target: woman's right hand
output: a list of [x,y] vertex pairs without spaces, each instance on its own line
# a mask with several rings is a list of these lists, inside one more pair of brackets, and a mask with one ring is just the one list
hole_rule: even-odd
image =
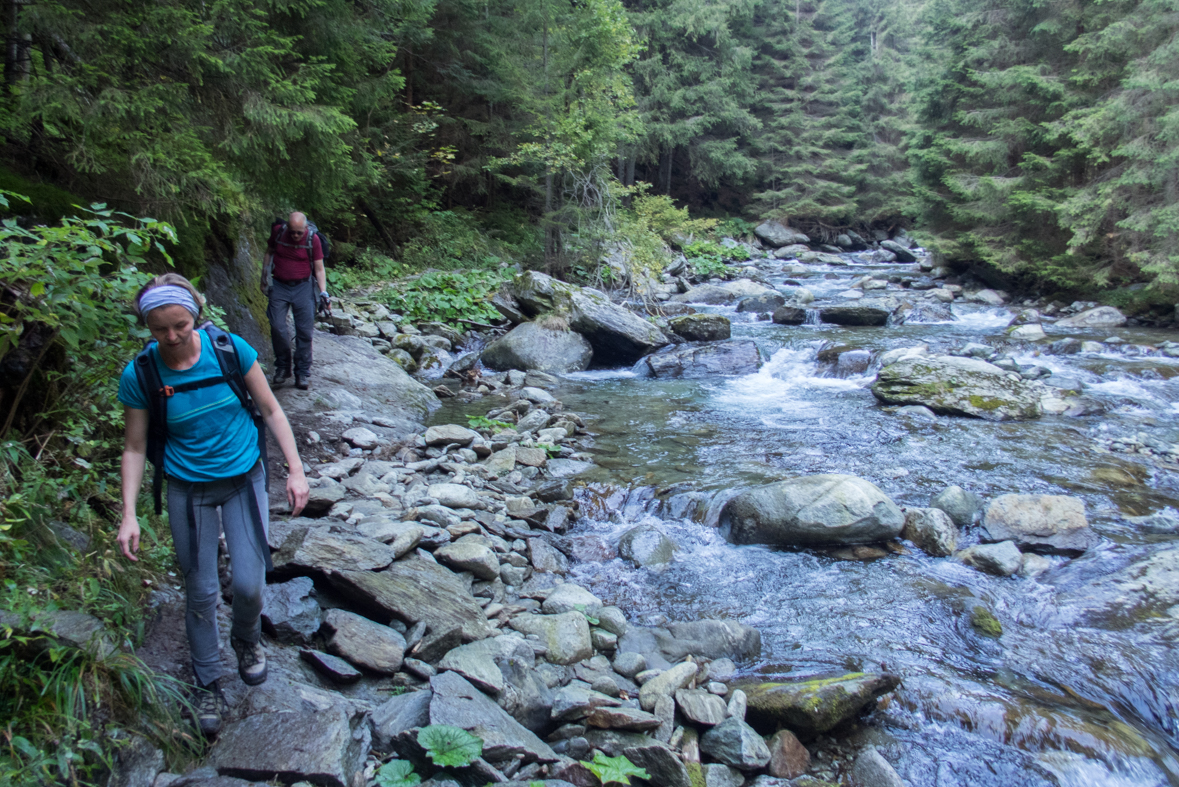
[[136,517],[132,514],[124,517],[119,529],[117,540],[125,557],[138,563],[138,559],[134,553],[138,552],[140,537],[140,527]]

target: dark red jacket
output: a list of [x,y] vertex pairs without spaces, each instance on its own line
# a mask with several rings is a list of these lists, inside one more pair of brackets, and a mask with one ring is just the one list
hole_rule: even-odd
[[322,259],[323,253],[318,237],[311,235],[309,245],[307,235],[297,241],[292,235],[285,225],[274,230],[268,242],[267,249],[273,256],[273,278],[284,281],[299,281],[309,279],[312,274],[312,260]]

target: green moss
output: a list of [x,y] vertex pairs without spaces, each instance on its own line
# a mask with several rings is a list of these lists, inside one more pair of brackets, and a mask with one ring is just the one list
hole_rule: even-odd
[[1003,632],[1001,624],[995,616],[988,610],[984,607],[980,605],[975,607],[972,611],[971,616],[971,623],[974,628],[979,631],[982,635],[994,638],[999,638]]
[[996,399],[986,399],[978,395],[971,395],[968,400],[972,406],[979,409],[990,411],[1000,408],[1005,404],[1002,400]]
[[0,165],[0,189],[17,193],[29,198],[30,202],[10,199],[7,211],[15,215],[32,216],[40,219],[49,224],[57,224],[63,216],[78,214],[77,205],[88,205],[87,201],[55,186],[33,182]]
[[685,762],[684,764],[688,775],[691,787],[706,787],[706,781],[702,766],[699,762]]

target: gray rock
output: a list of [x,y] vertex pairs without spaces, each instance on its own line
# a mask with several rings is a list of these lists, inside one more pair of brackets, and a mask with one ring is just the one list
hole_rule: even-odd
[[116,750],[114,761],[106,787],[142,787],[153,784],[156,778],[165,768],[165,754],[143,737],[134,736],[129,742]]
[[720,723],[727,717],[727,708],[723,699],[706,691],[698,689],[693,690],[681,689],[675,692],[675,701],[678,709],[686,719],[698,725],[710,727]]
[[1041,399],[1042,387],[1022,380],[1016,375],[979,359],[950,356],[924,356],[904,359],[882,369],[872,388],[873,395],[887,404],[922,404],[940,414],[962,415],[976,417],[991,421],[1024,420],[1038,418],[1042,413]]
[[880,242],[881,248],[891,252],[895,255],[898,262],[909,263],[916,262],[917,258],[907,247],[893,240],[885,240]]
[[854,306],[847,306],[825,307],[820,310],[819,314],[821,322],[848,326],[872,326],[881,327],[887,324],[891,311],[867,305],[858,305]]
[[33,639],[44,639],[87,651],[100,657],[110,656],[118,650],[118,646],[101,620],[86,613],[70,610],[55,610],[42,608],[31,614],[30,618],[0,609],[0,627],[11,627],[15,634]]
[[674,697],[675,692],[687,686],[696,675],[699,667],[695,662],[687,661],[674,666],[642,684],[639,694],[640,707],[649,712],[653,710],[658,697],[663,695]]
[[674,558],[676,544],[654,525],[641,525],[627,531],[620,539],[618,550],[621,557],[641,567],[670,563]]
[[457,726],[483,739],[483,757],[491,762],[520,757],[526,762],[555,762],[559,758],[548,745],[455,672],[443,672],[429,680],[433,695],[430,702],[430,723]]
[[756,660],[761,654],[761,635],[757,629],[733,620],[702,619],[697,621],[671,623],[665,628],[653,629],[659,651],[671,661],[677,661],[690,656],[712,659],[731,659],[748,662]]
[[752,374],[761,367],[760,354],[755,341],[751,339],[737,339],[714,343],[677,345],[641,359],[635,366],[636,373],[657,378],[695,379]]
[[968,527],[973,523],[975,515],[982,510],[984,504],[982,498],[977,494],[963,490],[960,486],[952,485],[947,487],[932,498],[930,503],[930,507],[939,509],[945,512],[958,527]]
[[53,536],[57,543],[70,550],[79,553],[84,553],[88,550],[90,543],[90,537],[65,523],[57,520],[50,520],[45,523],[45,527]]
[[907,783],[900,777],[892,766],[884,758],[874,746],[866,746],[857,757],[851,771],[852,783],[858,787],[908,787]]
[[338,684],[350,684],[358,681],[364,676],[344,659],[325,653],[313,650],[300,650],[300,658],[311,665],[317,672]]
[[1097,543],[1098,537],[1088,526],[1083,500],[1076,497],[1052,495],[1022,495],[1010,494],[997,497],[987,509],[983,525],[990,539],[994,541],[1013,541],[1019,549],[1076,557]]
[[731,324],[728,318],[718,314],[691,314],[675,317],[669,320],[668,327],[675,333],[688,341],[701,342],[728,340],[731,336]]
[[462,484],[446,483],[431,484],[428,488],[428,495],[437,500],[438,504],[450,508],[456,508],[479,509],[484,507],[475,489]]
[[581,612],[587,615],[593,616],[604,607],[601,600],[580,586],[570,583],[565,583],[554,588],[542,604],[543,612],[548,615],[555,615],[573,611]]
[[787,546],[826,544],[857,544],[884,541],[897,537],[904,524],[904,514],[879,488],[865,480],[846,475],[817,475],[791,479],[746,490],[733,497],[722,509],[719,521],[721,534],[736,545],[757,543]]
[[646,669],[646,661],[643,655],[639,653],[629,652],[625,652],[616,654],[613,664],[613,668],[619,674],[629,679],[634,679],[638,674]]
[[646,770],[651,776],[650,783],[662,787],[692,787],[691,779],[683,762],[669,747],[652,739],[648,739],[642,743],[624,748],[619,752],[637,766]]
[[304,644],[319,630],[321,622],[321,610],[314,597],[314,583],[309,577],[299,577],[288,582],[265,585],[263,589],[262,625],[266,633],[285,644]]
[[547,649],[546,660],[553,664],[564,665],[572,664],[594,656],[588,622],[581,612],[567,612],[556,615],[517,615],[510,620],[511,627],[525,634],[536,634]]
[[771,319],[774,324],[789,325],[795,326],[805,324],[807,317],[807,310],[798,306],[789,305],[785,305],[773,310]]
[[700,739],[700,748],[702,752],[725,764],[743,771],[759,770],[768,764],[771,757],[770,752],[761,736],[746,723],[738,719],[730,717],[703,734]]
[[623,613],[617,607],[612,606],[608,607],[604,607],[595,614],[599,621],[599,626],[603,629],[619,637],[624,636],[628,629],[628,623]]
[[327,651],[356,665],[381,674],[394,674],[400,669],[406,646],[404,637],[395,630],[343,609],[332,609],[325,614],[324,625],[331,635],[327,642]]
[[568,573],[569,567],[568,559],[558,550],[542,538],[532,538],[527,540],[529,560],[536,571],[554,573],[563,575]]
[[430,426],[424,434],[424,440],[428,446],[444,446],[450,444],[457,443],[468,446],[473,440],[479,438],[479,434],[471,429],[454,424]]
[[495,662],[495,658],[500,652],[498,638],[491,638],[461,646],[450,651],[439,661],[437,666],[440,671],[454,671],[482,691],[495,696],[505,688],[505,680],[502,672]]
[[807,244],[811,241],[804,233],[791,229],[776,221],[770,220],[757,226],[754,231],[755,235],[768,245],[775,247],[781,247],[793,244]]
[[713,764],[701,765],[704,781],[704,787],[741,787],[745,782],[745,775],[738,770],[722,764]]
[[596,728],[636,731],[649,731],[658,728],[662,722],[659,716],[636,709],[624,707],[598,707],[591,710],[586,717],[586,723]]
[[382,572],[349,571],[333,572],[329,576],[331,583],[346,597],[409,624],[425,621],[431,633],[439,633],[458,628],[464,640],[476,640],[489,636],[491,629],[481,607],[463,582],[449,570],[431,561],[419,558],[404,558]]
[[593,355],[593,347],[581,334],[566,330],[549,328],[537,323],[529,322],[515,326],[510,332],[490,343],[479,357],[488,368],[499,370],[518,369],[563,373],[581,371],[588,367]]
[[371,717],[373,748],[379,752],[386,753],[391,751],[391,740],[404,731],[429,725],[429,708],[432,697],[431,690],[409,692],[391,697],[374,711]]
[[1022,555],[1013,541],[1005,541],[1001,543],[977,545],[961,551],[954,555],[955,559],[963,563],[986,573],[1004,577],[1011,576],[1018,572],[1022,566]]
[[372,449],[377,447],[380,441],[379,437],[372,431],[364,427],[354,427],[345,431],[342,436],[344,440],[354,447],[364,449]]
[[[497,662],[506,681],[506,686],[497,699],[499,705],[526,728],[538,734],[547,734],[552,728],[551,714],[554,702],[554,691],[550,686],[545,671],[537,668],[531,644],[522,641],[511,653],[505,653]],[[498,640],[509,640],[513,637],[499,637]],[[551,667],[544,663],[541,667]]]
[[738,718],[742,720],[746,719],[748,704],[747,696],[743,690],[739,689],[735,689],[731,693],[729,701],[726,708],[726,714],[731,717]]
[[574,684],[562,688],[555,693],[552,703],[551,715],[552,721],[563,722],[582,720],[595,708],[602,707],[618,707],[622,704],[620,699]]
[[1124,326],[1128,320],[1117,308],[1110,306],[1103,306],[1087,310],[1075,315],[1061,319],[1056,322],[1056,328],[1107,328]]
[[339,532],[332,528],[317,527],[294,530],[273,557],[274,571],[280,575],[288,575],[299,572],[345,570],[368,571],[381,569],[393,563],[396,558],[394,550],[387,545],[350,532]]
[[553,478],[558,479],[566,478],[583,473],[596,467],[592,462],[577,460],[557,458],[551,458],[546,466],[547,471]]
[[742,684],[741,688],[747,695],[747,717],[751,723],[772,730],[783,726],[800,735],[811,736],[823,733],[856,716],[871,702],[895,689],[900,683],[899,676],[888,674],[854,673],[844,676],[793,682],[761,682]]
[[[302,517],[313,519],[326,515],[334,505],[344,499],[347,490],[338,482],[320,484],[310,489],[308,501],[302,512]],[[332,479],[323,479],[327,482]]]
[[737,312],[771,313],[785,304],[786,300],[784,296],[776,292],[771,292],[761,295],[755,295],[744,298],[739,301],[736,308]]
[[672,297],[672,301],[680,303],[699,303],[716,305],[733,303],[747,297],[775,294],[774,289],[748,279],[740,279],[720,284],[708,284],[695,287],[684,293]]
[[306,781],[325,787],[352,787],[356,775],[362,771],[369,742],[368,727],[336,707],[325,710],[258,714],[226,725],[210,755],[210,760],[220,775],[260,781],[278,780],[287,783]]
[[905,510],[905,522],[902,536],[910,540],[928,554],[939,557],[950,556],[957,546],[958,531],[950,516],[938,508],[910,508]]
[[1058,603],[1081,610],[1086,625],[1120,630],[1132,625],[1141,627],[1144,622],[1160,625],[1170,625],[1175,617],[1175,609],[1179,602],[1179,547],[1170,542],[1141,551],[1123,568],[1093,580],[1063,595]]
[[500,565],[495,553],[485,537],[475,534],[470,534],[460,538],[456,541],[435,550],[433,554],[438,561],[457,571],[470,571],[480,580],[491,581],[500,576]]

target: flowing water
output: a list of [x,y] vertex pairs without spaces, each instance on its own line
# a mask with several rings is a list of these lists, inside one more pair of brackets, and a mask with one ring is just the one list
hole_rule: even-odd
[[[883,668],[903,676],[903,685],[855,742],[874,741],[911,785],[1179,785],[1179,661],[1174,610],[1160,620],[1091,622],[1076,609],[1088,583],[1177,538],[1148,532],[1126,518],[1179,507],[1179,473],[1142,456],[1097,452],[1110,438],[1139,435],[1170,445],[1179,441],[1179,361],[1140,347],[1176,337],[1165,332],[1140,330],[1049,332],[1052,339],[1070,336],[1099,341],[1116,334],[1129,344],[1078,355],[1037,355],[1032,344],[1010,344],[1014,359],[1050,368],[1054,380],[1070,378],[1107,409],[1102,415],[1001,423],[950,417],[929,420],[898,415],[879,405],[869,390],[882,351],[926,343],[934,353],[977,342],[1005,345],[1004,331],[1015,310],[955,303],[955,321],[881,328],[845,328],[828,325],[780,326],[725,307],[699,307],[731,318],[734,338],[752,337],[767,361],[755,375],[701,380],[644,380],[621,368],[568,375],[554,393],[575,412],[588,413],[596,469],[581,475],[584,518],[571,534],[599,536],[613,543],[636,523],[656,524],[680,545],[676,561],[663,571],[635,568],[618,559],[580,564],[573,578],[644,625],[703,617],[735,618],[762,631],[763,659],[748,671],[786,678]],[[818,472],[852,474],[872,481],[902,506],[924,506],[942,488],[955,483],[988,499],[1007,493],[1078,495],[1103,543],[1077,560],[1053,559],[1055,567],[1037,579],[992,577],[945,558],[931,558],[915,549],[869,561],[847,560],[829,553],[729,545],[705,521],[709,500],[719,491]],[[916,273],[916,265],[811,266],[812,276],[801,282],[818,295],[816,306],[837,301],[854,277]],[[846,373],[816,356],[834,344],[871,351],[873,361],[866,371]],[[1005,631],[998,640],[982,636],[970,626],[970,610],[980,602],[995,614]],[[968,528],[959,546],[977,542],[977,532]]]

